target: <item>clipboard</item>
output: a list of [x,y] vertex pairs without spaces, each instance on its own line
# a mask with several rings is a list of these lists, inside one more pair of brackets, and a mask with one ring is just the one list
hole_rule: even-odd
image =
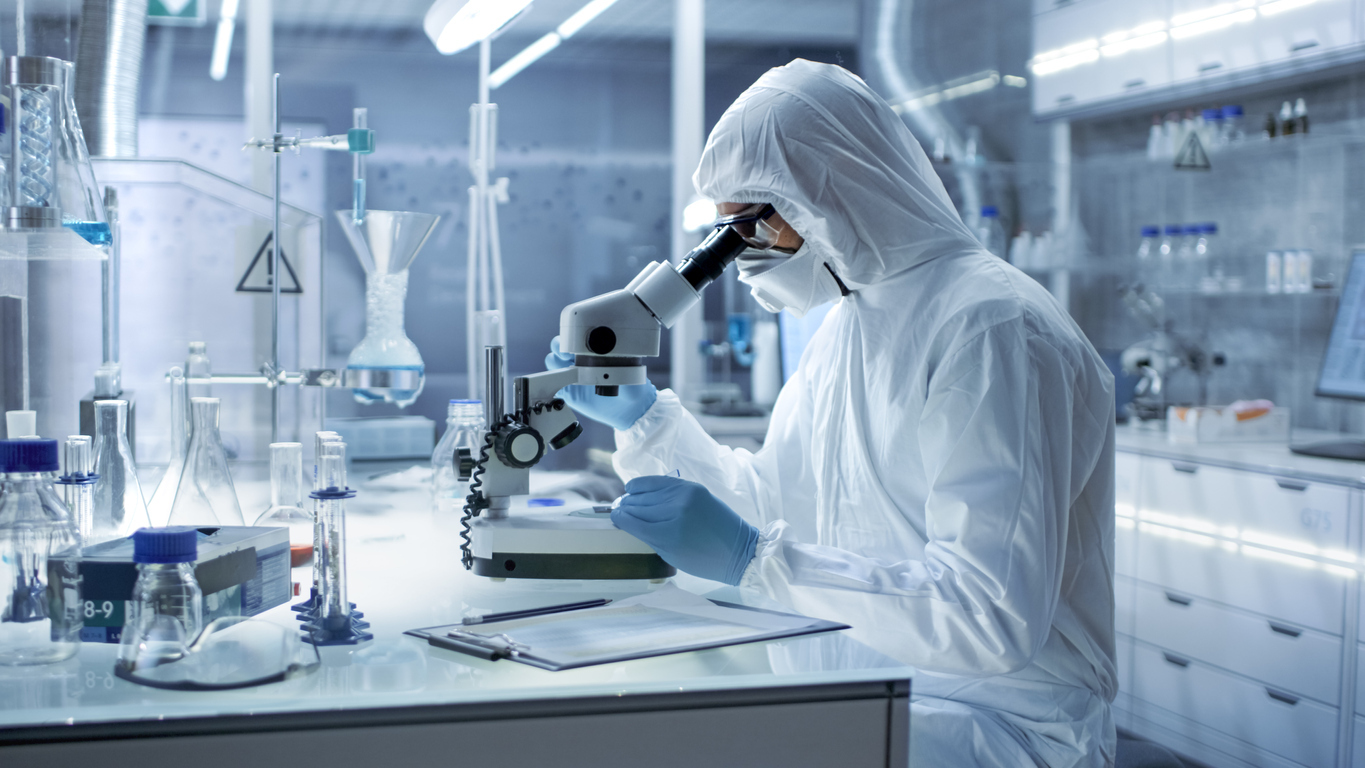
[[430,645],[491,661],[507,659],[550,671],[555,671],[847,629],[847,624],[702,598],[670,585],[652,593],[600,607],[517,620],[472,625],[452,624],[408,630],[405,634],[426,640]]

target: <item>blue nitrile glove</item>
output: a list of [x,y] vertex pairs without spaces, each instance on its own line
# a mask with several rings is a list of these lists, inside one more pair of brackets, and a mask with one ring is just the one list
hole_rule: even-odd
[[[619,394],[613,397],[594,394],[593,387],[586,385],[571,385],[560,390],[557,394],[577,413],[619,430],[629,429],[653,404],[657,397],[657,389],[650,383],[639,385],[624,385],[619,387]],[[571,367],[575,356],[560,352],[559,336],[551,340],[551,351],[545,360],[547,371]]]
[[704,485],[668,476],[645,476],[631,480],[626,486],[626,494],[611,514],[612,521],[617,527],[650,545],[666,562],[687,573],[732,585],[739,583],[754,553],[759,536],[759,531],[718,499]]

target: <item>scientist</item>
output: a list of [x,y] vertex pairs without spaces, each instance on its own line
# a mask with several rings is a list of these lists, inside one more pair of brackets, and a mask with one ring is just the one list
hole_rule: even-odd
[[[585,387],[566,393],[576,410],[616,428],[616,468],[630,482],[613,520],[683,571],[758,591],[800,612],[849,624],[858,640],[919,670],[913,685],[911,751],[914,766],[1112,766],[1116,735],[1109,707],[1116,690],[1113,607],[1114,404],[1112,375],[1068,315],[1038,283],[984,250],[961,220],[920,146],[889,105],[843,68],[800,60],[766,73],[726,111],[709,137],[694,182],[755,246],[738,260],[741,278],[765,307],[799,314],[836,300],[777,401],[763,448],[756,453],[719,446],[670,392],[643,385],[600,398]],[[546,363],[559,368],[572,362],[554,346]]]

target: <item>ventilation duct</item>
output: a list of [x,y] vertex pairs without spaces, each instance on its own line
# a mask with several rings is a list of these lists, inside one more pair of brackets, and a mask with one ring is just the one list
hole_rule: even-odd
[[83,0],[76,60],[75,103],[90,155],[112,157],[133,157],[138,155],[137,124],[140,80],[145,36],[148,0]]

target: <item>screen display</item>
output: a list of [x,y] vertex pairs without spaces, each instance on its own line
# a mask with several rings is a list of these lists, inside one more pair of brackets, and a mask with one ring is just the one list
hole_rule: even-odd
[[1365,252],[1357,252],[1352,255],[1348,278],[1342,293],[1318,383],[1317,395],[1356,399],[1365,399]]

